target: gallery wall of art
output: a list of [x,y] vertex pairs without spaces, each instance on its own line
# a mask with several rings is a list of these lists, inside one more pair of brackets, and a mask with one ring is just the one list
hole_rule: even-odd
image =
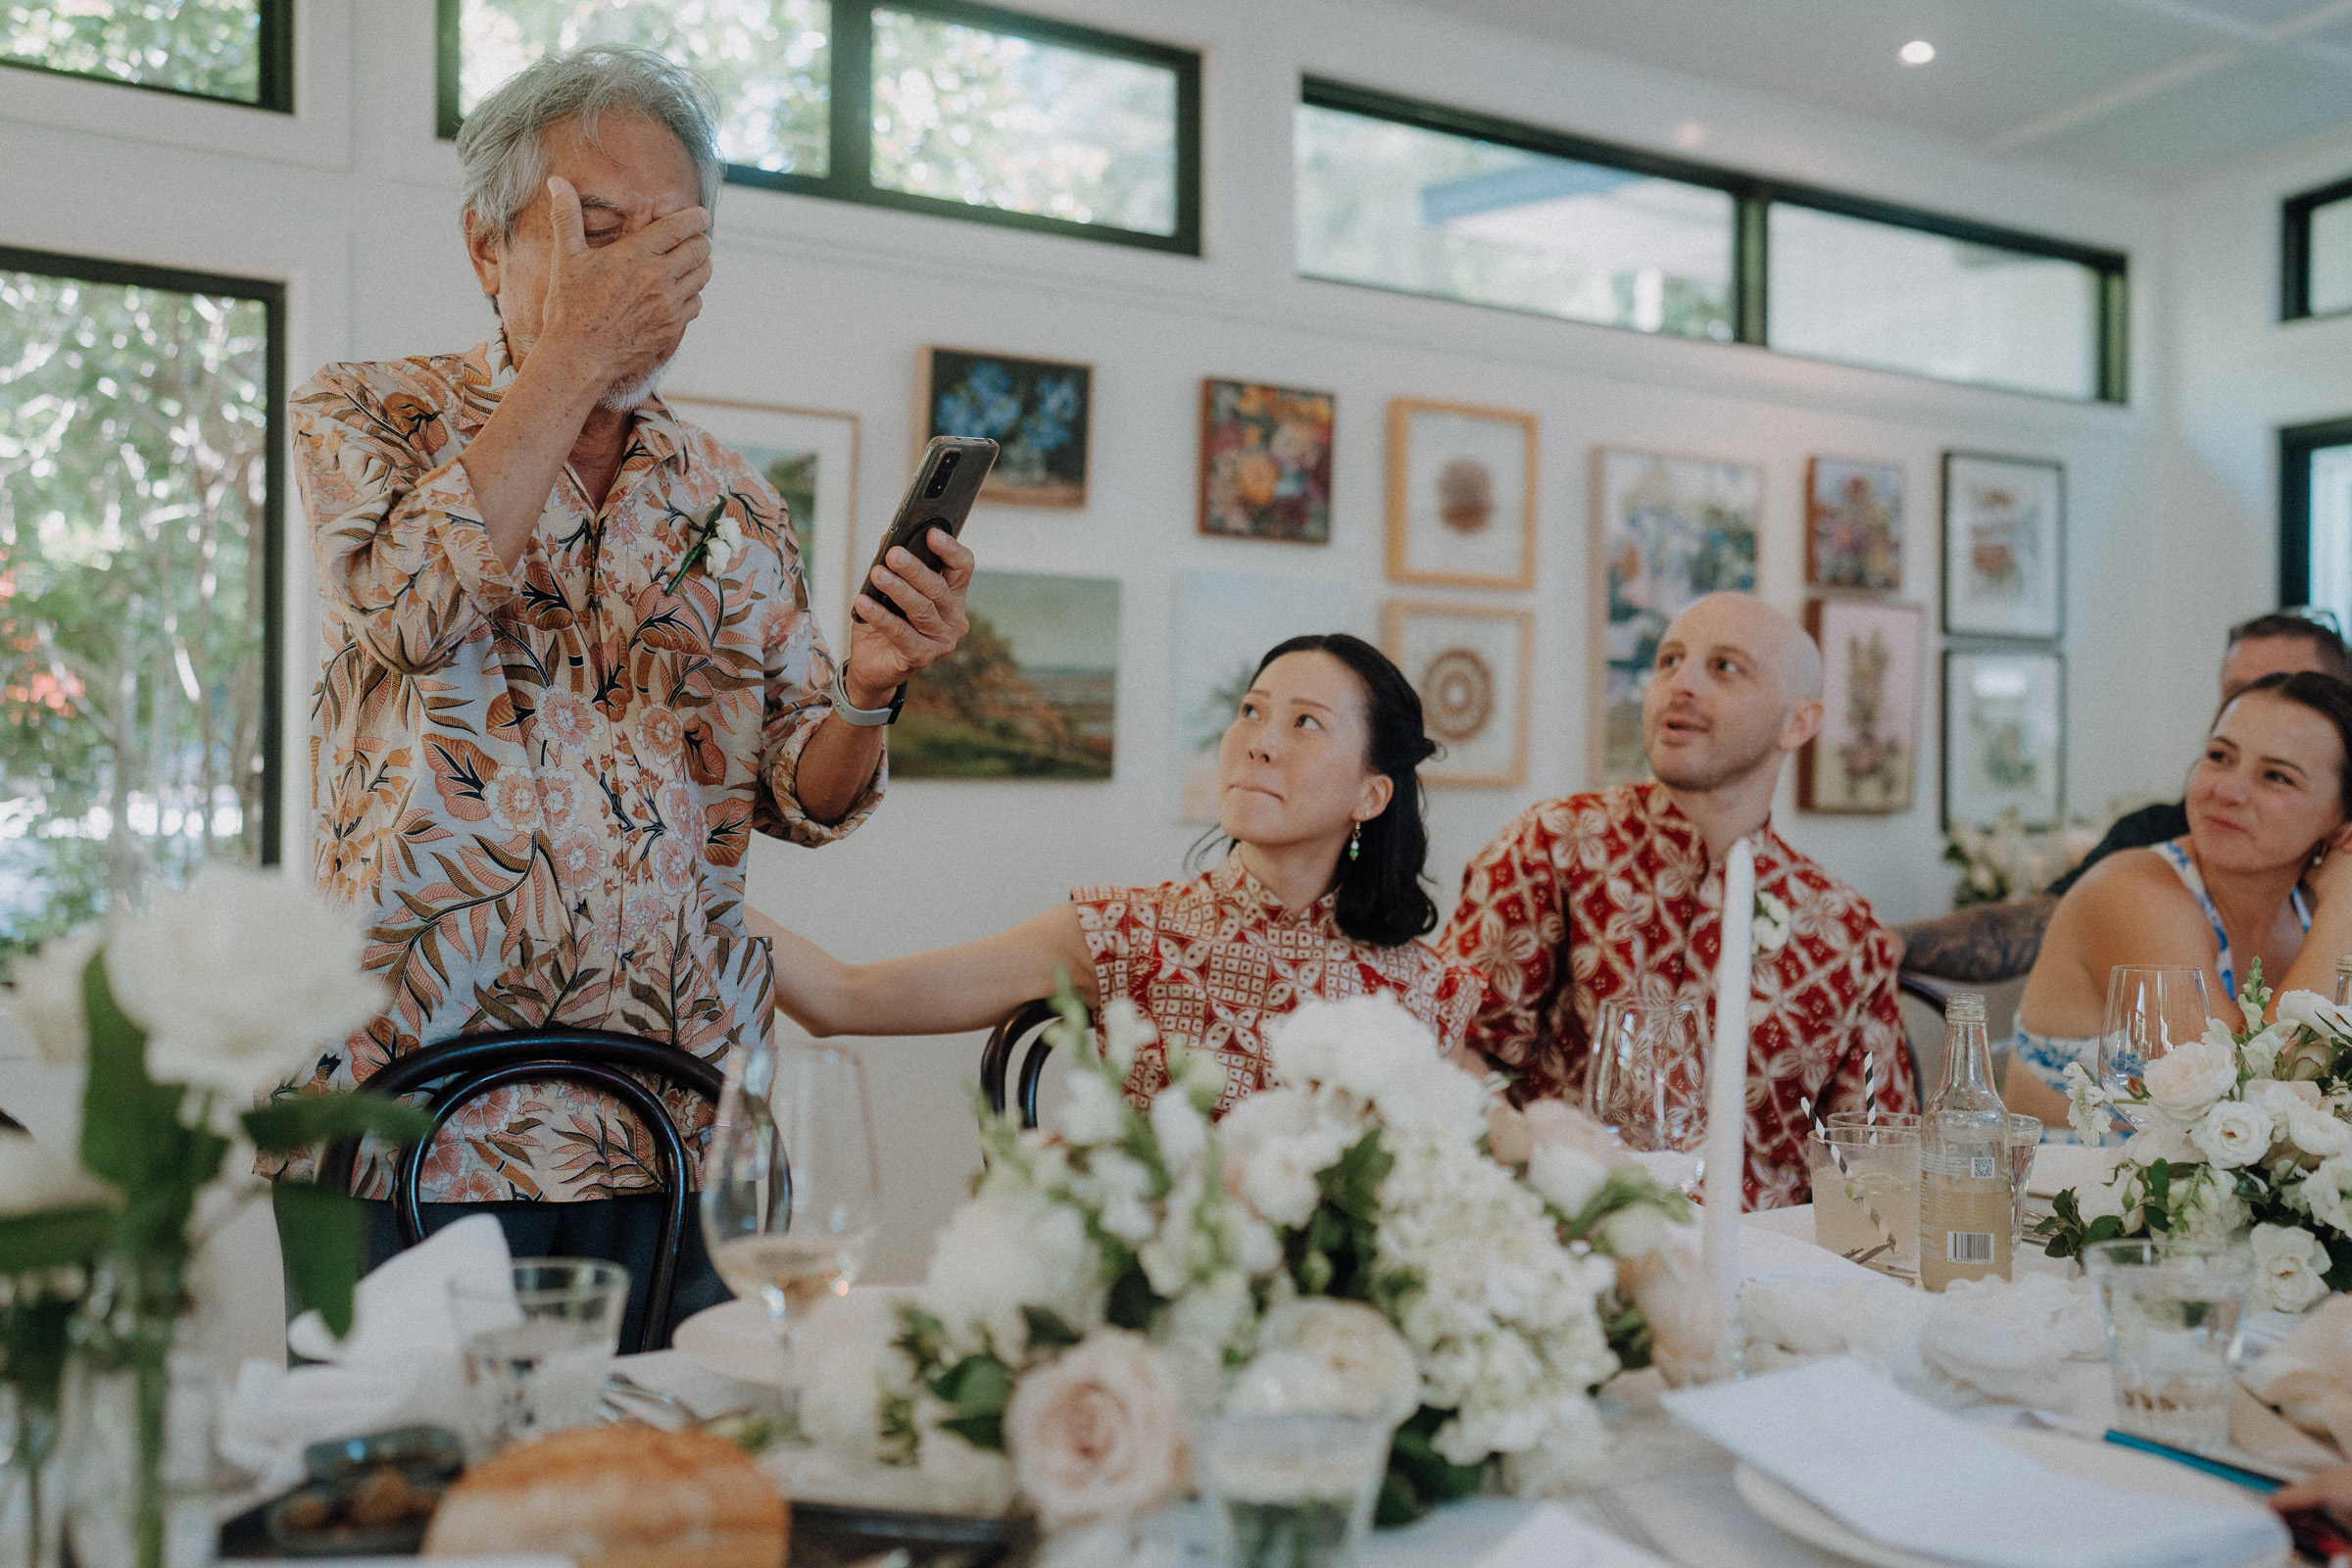
[[[1788,612],[1844,616],[1887,653],[1843,662],[1840,706],[1874,679],[1884,724],[1913,720],[1907,778],[1881,757],[1885,731],[1833,736],[1841,775],[1815,774],[1816,810],[1799,809],[1792,767],[1778,825],[1899,920],[1940,908],[1941,663],[1946,647],[2063,654],[2066,805],[2095,810],[2113,792],[2164,792],[2179,771],[2138,744],[2143,732],[2193,736],[2227,606],[2172,576],[2171,560],[2214,565],[2167,442],[2163,206],[2149,195],[1991,165],[1927,139],[1375,4],[1073,0],[1039,10],[1204,51],[1204,256],[1182,258],[731,187],[720,202],[715,278],[666,389],[808,506],[814,592],[829,634],[944,396],[1015,395],[1041,422],[965,532],[987,574],[972,595],[1006,646],[968,661],[957,692],[912,700],[893,795],[865,830],[819,853],[757,846],[755,901],[849,957],[874,957],[980,936],[1053,905],[1074,884],[1176,877],[1202,825],[1202,751],[1234,669],[1284,634],[1343,627],[1402,651],[1455,737],[1431,795],[1432,875],[1448,896],[1465,860],[1527,803],[1591,784],[1607,759],[1607,559],[1594,533],[1613,513],[1611,463],[1636,489],[1660,472],[1676,504],[1746,517],[1755,590]],[[2132,255],[2134,400],[2126,408],[2076,405],[1298,279],[1291,250],[1291,115],[1303,72],[2112,247]],[[432,137],[432,8],[319,0],[301,68],[301,134],[263,124],[242,141],[172,101],[31,77],[0,104],[0,242],[288,279],[292,367],[464,347],[492,324],[458,246],[455,155]],[[1940,510],[1948,451],[2060,465],[2066,505],[2061,637],[1946,638]],[[926,1237],[967,1175],[973,1039],[866,1046],[886,1130],[890,1237]],[[289,735],[306,734],[315,579],[300,536],[287,557]],[[1890,484],[1900,489],[1900,546],[1873,529]],[[919,1254],[885,1250],[880,1278],[917,1273]],[[291,768],[288,822],[307,821],[307,781]],[[250,192],[232,214],[207,192]]]

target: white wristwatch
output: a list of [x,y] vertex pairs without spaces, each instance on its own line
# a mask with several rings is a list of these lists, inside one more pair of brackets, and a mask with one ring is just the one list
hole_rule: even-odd
[[846,722],[856,727],[872,727],[888,725],[894,722],[904,703],[906,690],[904,683],[897,687],[887,708],[863,709],[853,704],[847,693],[841,668],[837,666],[833,674],[829,694],[834,712]]

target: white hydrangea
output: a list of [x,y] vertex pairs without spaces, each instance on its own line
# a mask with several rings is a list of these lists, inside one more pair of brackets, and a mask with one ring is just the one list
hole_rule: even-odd
[[1150,1116],[1152,1132],[1164,1158],[1173,1167],[1190,1164],[1205,1152],[1209,1138],[1209,1123],[1183,1087],[1171,1086],[1153,1097]]
[[1104,1009],[1102,1024],[1105,1055],[1122,1080],[1131,1071],[1136,1054],[1142,1047],[1157,1039],[1156,1030],[1130,999],[1119,998],[1110,1002]]
[[978,1349],[984,1338],[1008,1359],[1017,1357],[1029,1342],[1023,1306],[1049,1308],[1080,1334],[1101,1321],[1102,1289],[1099,1254],[1076,1208],[1041,1196],[1010,1196],[987,1191],[958,1208],[937,1237],[921,1296],[923,1307],[942,1322],[959,1353]]
[[1065,1094],[1054,1116],[1054,1128],[1072,1146],[1087,1147],[1116,1143],[1124,1134],[1126,1103],[1118,1089],[1098,1072],[1080,1071],[1071,1073]]
[[1562,1142],[1538,1143],[1529,1153],[1527,1180],[1534,1189],[1568,1215],[1574,1217],[1598,1193],[1607,1180],[1608,1170],[1591,1152]]

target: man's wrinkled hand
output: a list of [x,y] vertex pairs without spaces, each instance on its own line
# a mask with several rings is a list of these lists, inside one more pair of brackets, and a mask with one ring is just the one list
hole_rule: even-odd
[[975,562],[973,554],[944,529],[932,528],[926,541],[943,567],[935,572],[910,551],[896,547],[871,572],[870,584],[906,612],[903,618],[861,592],[853,599],[854,620],[843,679],[852,701],[861,707],[887,707],[893,692],[908,677],[953,652],[969,630],[965,600]]
[[712,273],[708,211],[700,207],[681,209],[609,244],[589,246],[576,188],[560,175],[547,179],[553,246],[537,352],[553,346],[583,361],[602,381],[620,386],[652,372],[672,357],[702,306],[701,291]]

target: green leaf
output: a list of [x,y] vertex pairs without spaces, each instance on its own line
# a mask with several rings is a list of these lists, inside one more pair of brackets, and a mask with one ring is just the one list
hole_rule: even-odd
[[993,1355],[974,1353],[963,1358],[929,1385],[933,1394],[964,1415],[1001,1413],[1009,1402],[1013,1383],[1006,1365]]
[[281,1097],[245,1113],[240,1121],[259,1150],[291,1151],[340,1139],[372,1135],[391,1143],[406,1144],[424,1138],[433,1128],[429,1113],[387,1097],[363,1091],[314,1095],[302,1094]]
[[1028,1332],[1029,1344],[1032,1348],[1060,1348],[1078,1345],[1083,1337],[1056,1313],[1049,1309],[1035,1306],[1026,1306],[1022,1309]]
[[979,1448],[1000,1451],[1004,1449],[1003,1417],[1001,1413],[956,1417],[942,1420],[939,1424],[941,1429],[955,1433]]
[[1436,1450],[1431,1439],[1452,1413],[1424,1406],[1398,1428],[1392,1442],[1388,1472],[1379,1506],[1384,1524],[1409,1522],[1438,1504],[1467,1496],[1477,1490],[1484,1476],[1485,1465],[1454,1465]]
[[1132,1264],[1118,1275],[1110,1285],[1105,1305],[1105,1319],[1112,1326],[1144,1333],[1149,1329],[1152,1318],[1164,1301],[1152,1289],[1140,1264]]
[[82,978],[90,1039],[84,1098],[81,1162],[94,1174],[128,1190],[144,1181],[150,1169],[150,1133],[159,1111],[175,1117],[178,1094],[172,1092],[168,1109],[161,1103],[162,1090],[148,1076],[144,1056],[145,1035],[120,1011],[106,979],[103,948],[91,956]]
[[327,1328],[339,1339],[350,1331],[353,1315],[353,1292],[362,1271],[365,1250],[365,1212],[357,1200],[319,1185],[282,1182],[272,1185],[272,1199],[287,1282],[298,1304],[318,1310]]
[[103,1204],[74,1208],[49,1210],[0,1217],[0,1274],[31,1273],[89,1261],[104,1250],[116,1218],[115,1210]]

